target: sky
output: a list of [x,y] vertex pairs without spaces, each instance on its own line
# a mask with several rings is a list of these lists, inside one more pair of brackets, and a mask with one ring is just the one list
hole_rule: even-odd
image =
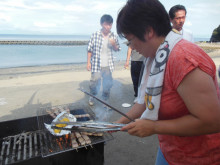
[[[73,35],[77,34],[82,35],[88,35],[100,29],[100,17],[104,14],[111,14],[114,20],[112,31],[115,31],[115,22],[119,10],[126,2],[126,0],[0,0],[0,34],[40,34]],[[184,28],[192,31],[195,38],[196,37],[211,37],[212,32],[220,23],[220,0],[159,0],[165,7],[167,11],[174,5],[179,4],[184,5],[188,11]]]

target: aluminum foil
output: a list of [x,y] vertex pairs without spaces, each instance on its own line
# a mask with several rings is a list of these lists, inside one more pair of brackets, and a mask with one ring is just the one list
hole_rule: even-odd
[[[52,122],[58,122],[62,121],[62,119],[66,118],[71,122],[76,122],[77,119],[76,118],[74,115],[67,113],[69,112],[64,111],[60,113]],[[55,129],[53,129],[50,127],[55,125],[53,125],[44,123],[44,124],[47,129],[52,135],[59,136],[63,136],[63,135],[71,133],[71,131],[69,130],[60,130],[60,132],[56,132]],[[71,125],[66,125],[66,126],[62,128],[70,128],[73,126]]]

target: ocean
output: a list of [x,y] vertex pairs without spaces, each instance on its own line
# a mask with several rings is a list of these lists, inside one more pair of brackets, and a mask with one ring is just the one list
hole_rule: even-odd
[[[39,66],[43,65],[62,64],[68,64],[87,63],[87,45],[62,46],[52,45],[0,45],[0,68],[6,68],[26,66]],[[48,40],[55,41],[59,40],[72,41],[88,41],[90,37],[89,35],[5,35],[0,35],[0,40],[37,40],[41,41]],[[126,60],[127,46],[123,43],[125,40],[118,39],[121,47],[121,51],[113,53],[115,61]]]
[[[58,64],[68,64],[87,63],[87,45],[73,46],[63,46],[51,45],[53,46],[45,45],[0,45],[0,68],[10,68],[14,67],[33,66],[49,65]],[[59,40],[72,41],[88,41],[90,37],[89,35],[31,35],[9,34],[11,35],[4,34],[0,34],[0,40],[37,40],[41,41],[48,40],[55,41]],[[114,60],[117,61],[126,60],[127,52],[127,46],[123,43],[127,40],[118,39],[121,47],[121,51],[114,53]],[[210,39],[204,38],[195,38],[195,41],[207,41]]]

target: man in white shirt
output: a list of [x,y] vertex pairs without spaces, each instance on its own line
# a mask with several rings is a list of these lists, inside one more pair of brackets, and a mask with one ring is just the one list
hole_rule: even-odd
[[187,13],[186,8],[182,5],[177,5],[173,6],[169,11],[169,14],[170,20],[172,24],[173,29],[176,29],[179,33],[183,35],[183,39],[185,39],[189,41],[194,42],[192,32],[187,30],[183,29],[184,21],[185,23],[186,13]]
[[[118,37],[112,32],[111,31],[113,20],[112,16],[107,14],[105,14],[101,17],[100,21],[101,29],[92,34],[88,44],[87,63],[87,70],[92,72],[91,73],[90,86],[89,85],[90,90],[90,94],[97,95],[100,90],[101,84],[103,89],[102,94],[102,98],[105,102],[109,99],[110,93],[111,88],[113,84],[112,73],[114,69],[113,55],[113,51],[118,51],[120,50],[120,46],[118,41]],[[89,104],[90,106],[94,105],[93,97],[89,97]]]

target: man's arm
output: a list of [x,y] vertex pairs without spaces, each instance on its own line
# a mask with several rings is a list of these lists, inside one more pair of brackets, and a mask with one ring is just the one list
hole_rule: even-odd
[[87,70],[90,71],[91,69],[91,58],[92,54],[93,53],[89,52],[87,54]]
[[131,47],[128,46],[127,56],[125,65],[123,66],[127,69],[129,67],[129,63],[132,50]]

